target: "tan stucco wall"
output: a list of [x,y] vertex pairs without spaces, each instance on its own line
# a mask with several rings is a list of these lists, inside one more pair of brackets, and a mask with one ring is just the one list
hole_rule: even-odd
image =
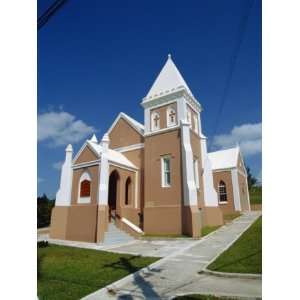
[[69,207],[65,206],[56,206],[52,209],[51,218],[50,233],[50,237],[56,239],[66,239],[67,228],[67,224],[69,209]]
[[127,158],[136,166],[139,168],[138,173],[138,184],[137,182],[138,188],[138,207],[141,211],[142,210],[144,206],[144,149],[142,148],[143,149],[139,149],[123,152],[122,154]]
[[[71,199],[71,204],[74,205],[86,206],[87,205],[93,205],[97,204],[98,193],[99,185],[99,166],[97,165],[95,166],[94,166],[73,170],[72,190]],[[91,178],[91,203],[87,204],[82,204],[78,203],[78,196],[79,180],[82,174],[87,171],[90,174]]]
[[98,159],[98,158],[95,154],[89,147],[90,146],[86,146],[82,152],[81,152],[79,156],[75,162],[75,164],[79,164],[80,163],[93,161]]
[[[144,176],[145,184],[145,207],[152,207],[174,205],[181,205],[182,199],[182,188],[181,165],[181,145],[180,130],[176,129],[171,131],[151,136],[145,138],[145,178]],[[166,187],[168,188],[161,187],[161,157],[165,155],[171,155],[171,187]]]
[[182,233],[193,237],[194,238],[199,238],[201,235],[202,221],[203,223],[202,216],[202,215],[198,207],[199,206],[183,206],[182,209]]
[[[181,220],[182,190],[181,161],[181,143],[180,132],[179,128],[171,131],[151,136],[145,138],[145,194],[144,201],[145,205],[144,214],[144,231],[151,234],[158,233],[166,233],[181,234],[182,227]],[[161,155],[171,155],[171,187],[165,188],[161,187]]]
[[[139,209],[135,207],[135,188],[136,184],[135,179],[135,172],[118,167],[111,165],[110,164],[109,170],[109,174],[111,174],[115,169],[118,173],[120,178],[119,178],[117,190],[118,190],[118,194],[116,202],[116,212],[119,217],[123,217],[127,219],[136,225],[139,226],[139,219],[138,212],[139,214]],[[128,204],[130,205],[125,205],[125,184],[128,177],[132,178],[131,179],[132,189],[132,194],[131,203]]]
[[177,123],[177,103],[176,102],[172,103],[158,107],[158,108],[151,109],[150,114],[151,117],[152,112],[158,112],[160,116],[160,129],[166,128],[167,126],[167,109],[168,107],[172,107],[176,112],[176,125]]
[[116,124],[114,128],[112,130],[109,135],[110,141],[110,145],[108,146],[112,149],[116,148],[123,147],[135,144],[143,143],[143,136],[139,133],[126,121],[122,118],[116,123]]
[[69,240],[79,241],[94,242],[96,241],[96,223],[97,205],[89,205],[81,206],[77,205],[73,205],[69,207],[67,230],[66,239]]
[[181,220],[182,216],[181,206],[179,205],[169,206],[149,207],[145,207],[144,212],[144,232],[147,234],[161,234],[159,235],[168,234],[178,234],[178,235],[182,234],[182,224]]
[[222,225],[224,224],[223,217],[223,213],[220,207],[205,207],[203,208],[202,209],[202,226],[217,226]]
[[235,210],[234,206],[233,189],[231,172],[229,169],[228,171],[214,172],[213,171],[213,175],[214,187],[217,192],[219,198],[219,193],[218,186],[220,181],[222,180],[224,181],[226,185],[227,195],[227,202],[225,205],[223,202],[223,204],[219,202],[219,206],[224,214],[229,214],[234,212]]
[[238,173],[239,192],[240,194],[241,207],[242,211],[246,211],[250,209],[249,207],[248,198],[247,187],[246,178],[245,176]]

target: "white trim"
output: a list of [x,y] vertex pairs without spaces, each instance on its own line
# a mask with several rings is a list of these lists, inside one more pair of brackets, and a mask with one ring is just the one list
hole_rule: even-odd
[[88,141],[89,140],[86,140],[82,147],[80,149],[77,153],[72,162],[74,164],[78,158],[85,148],[87,146],[96,156],[97,157],[99,158],[99,153],[96,152],[93,148],[94,147],[90,147]]
[[231,170],[232,181],[233,193],[234,206],[236,211],[241,211],[241,207],[240,198],[239,190],[238,173],[236,168]]
[[[111,134],[110,133],[113,129],[119,120],[122,118],[130,124],[137,132],[143,136],[144,134],[144,126],[137,121],[132,118],[124,113],[122,112],[121,111],[107,132],[107,134]],[[139,124],[140,124],[141,127],[139,127],[132,121],[134,121]]]
[[122,168],[126,170],[128,170],[134,172],[138,171],[140,169],[138,168],[134,168],[126,166],[123,165],[112,161],[108,159],[109,164],[116,167]]
[[193,160],[194,174],[195,180],[195,184],[198,191],[200,190],[200,184],[199,171],[199,167],[198,158],[197,158]]
[[98,165],[100,164],[101,160],[102,159],[100,159],[96,160],[87,162],[80,163],[78,164],[74,164],[72,167],[73,169],[77,169],[91,166]]
[[184,205],[192,206],[197,204],[197,192],[195,184],[193,165],[193,154],[190,142],[190,133],[189,122],[181,120],[181,138],[182,160],[183,179],[184,195]]
[[139,180],[138,175],[138,171],[136,171],[135,174],[135,208],[138,208],[138,187],[139,185],[138,178]]
[[72,180],[73,176],[72,161],[73,150],[71,145],[68,145],[65,151],[65,161],[61,169],[60,187],[56,194],[56,198],[55,203],[56,206],[70,206],[71,202]]
[[161,133],[162,133],[174,130],[174,129],[178,129],[180,126],[178,123],[177,125],[172,127],[168,128],[167,127],[159,130],[150,132],[145,134],[144,136],[146,137],[154,135]]
[[144,148],[144,143],[138,143],[140,144],[135,144],[127,146],[116,148],[111,150],[117,151],[121,153],[135,150],[139,149]]
[[130,228],[139,233],[144,233],[140,228],[131,222],[127,219],[123,217],[122,216],[121,221],[130,227]]
[[92,179],[88,171],[84,171],[81,175],[78,184],[78,188],[77,203],[82,204],[90,203],[91,201],[91,196],[86,197],[82,197],[80,196],[81,188],[81,182],[84,180],[89,180],[90,182],[90,196],[91,194],[91,185]]

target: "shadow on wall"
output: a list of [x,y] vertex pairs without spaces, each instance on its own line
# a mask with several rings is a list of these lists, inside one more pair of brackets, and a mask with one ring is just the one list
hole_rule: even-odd
[[[142,275],[139,272],[134,274],[134,283],[133,283],[143,294],[146,299],[160,299],[159,295],[156,293],[154,289],[152,284],[146,281],[145,278],[148,278],[152,276],[156,273],[161,272],[161,269],[149,268],[147,268],[147,272]],[[134,259],[134,257],[130,258],[127,258],[121,257],[119,261],[118,262],[107,265],[104,267],[110,267],[122,269],[127,271],[131,273],[133,273],[139,270],[139,268],[132,265],[130,261],[130,260]],[[119,295],[117,299],[124,300],[129,300],[134,299],[132,295],[131,295],[129,290],[127,295],[126,291],[124,294]]]

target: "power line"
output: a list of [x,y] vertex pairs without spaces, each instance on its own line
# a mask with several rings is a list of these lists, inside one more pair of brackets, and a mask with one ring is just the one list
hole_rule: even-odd
[[37,25],[37,29],[40,30],[49,20],[61,7],[69,0],[57,0],[38,18]]
[[228,76],[227,76],[223,92],[220,103],[220,106],[216,117],[214,129],[212,137],[213,136],[214,137],[217,131],[219,126],[219,122],[223,109],[227,96],[235,67],[237,59],[242,43],[245,33],[248,21],[252,7],[255,1],[256,0],[250,0],[249,3],[248,7],[246,8],[245,13],[242,17],[241,20],[238,33],[237,40],[233,53],[233,54],[230,60],[230,66]]

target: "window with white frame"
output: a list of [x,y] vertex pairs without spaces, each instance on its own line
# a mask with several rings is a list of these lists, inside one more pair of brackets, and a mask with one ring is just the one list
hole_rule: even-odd
[[198,135],[199,131],[198,120],[198,116],[196,113],[194,116],[194,130]]
[[90,203],[91,201],[91,178],[90,174],[86,171],[84,172],[83,172],[79,180],[78,191],[78,203]]
[[225,182],[221,180],[219,183],[218,189],[219,191],[219,202],[222,203],[226,203],[227,201],[227,193],[226,186]]
[[167,112],[167,127],[170,127],[176,125],[176,112],[174,108],[172,107],[168,107]]
[[193,163],[194,167],[194,175],[195,185],[197,189],[200,189],[199,175],[198,164],[198,159],[194,159]]
[[155,111],[156,112],[152,112],[151,117],[151,129],[152,131],[159,130],[160,128],[160,117],[159,113]]
[[161,177],[162,187],[170,187],[171,185],[171,165],[170,167],[171,161],[171,157],[169,156],[165,156],[161,158]]

